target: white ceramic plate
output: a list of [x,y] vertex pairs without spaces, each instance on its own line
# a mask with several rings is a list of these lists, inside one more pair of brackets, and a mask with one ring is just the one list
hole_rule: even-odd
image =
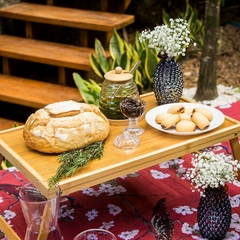
[[[157,129],[163,132],[176,135],[195,135],[200,134],[211,131],[219,126],[223,123],[225,118],[222,112],[215,108],[208,106],[200,104],[190,103],[173,103],[171,104],[167,104],[153,108],[147,112],[145,118],[148,124],[156,129]],[[156,119],[157,114],[167,112],[168,109],[174,105],[182,105],[186,107],[184,108],[194,108],[199,107],[204,108],[211,112],[213,116],[213,118],[210,123],[210,126],[205,130],[201,130],[197,128],[194,132],[177,132],[174,127],[166,130],[161,127],[161,125],[156,123],[155,119]]]

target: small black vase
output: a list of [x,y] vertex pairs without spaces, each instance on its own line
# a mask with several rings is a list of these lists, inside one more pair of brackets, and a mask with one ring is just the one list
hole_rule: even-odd
[[154,74],[153,89],[158,105],[161,105],[171,103],[175,103],[179,102],[183,92],[183,84],[182,73],[179,67],[179,66],[175,60],[174,57],[169,57],[166,55],[162,55],[158,54],[158,57],[161,59],[156,69]]
[[219,240],[224,239],[229,228],[231,221],[231,206],[229,198],[226,192],[228,190],[227,185],[226,187],[216,188],[210,188],[205,191],[205,197],[201,196],[199,204],[198,209],[197,219],[198,217],[198,223],[201,235],[205,238],[213,240]]

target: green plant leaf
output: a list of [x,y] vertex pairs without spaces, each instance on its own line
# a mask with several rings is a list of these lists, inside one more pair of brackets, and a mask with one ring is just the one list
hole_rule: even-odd
[[137,31],[135,34],[135,41],[134,42],[135,48],[137,51],[141,50],[141,43],[139,41],[139,37],[140,33]]
[[[133,57],[133,52],[134,50],[133,45],[128,43],[124,41],[124,44],[125,52],[122,54],[126,53],[130,61]],[[125,70],[129,70],[131,69],[127,69]]]
[[240,88],[236,88],[233,90],[237,93],[240,93]]
[[92,54],[90,56],[90,63],[91,67],[96,75],[100,77],[100,78],[104,78],[104,73],[102,72],[102,68],[101,68],[99,63],[95,56]]
[[196,29],[198,24],[197,20],[197,16],[195,11],[192,11],[192,12],[188,19],[188,22],[191,29],[194,30]]
[[119,60],[119,56],[121,57],[125,51],[124,48],[124,42],[119,35],[115,29],[114,30],[113,34],[110,40],[109,47],[110,54],[113,59],[118,62],[119,65],[121,63],[117,61]]
[[129,71],[131,66],[130,59],[127,54],[126,51],[122,56],[121,58],[120,65],[121,66],[123,70],[128,70]]
[[146,56],[144,65],[144,69],[147,77],[152,84],[152,81],[155,69],[156,69],[158,62],[157,55],[156,51],[152,49],[148,49],[146,52]]
[[187,20],[191,14],[192,10],[192,7],[190,5],[188,0],[184,1],[186,2],[186,7],[185,14],[184,12],[182,18],[185,20]]
[[119,66],[119,63],[115,60],[113,60],[111,66],[112,71],[113,70],[118,66]]
[[101,89],[101,86],[92,79],[87,80],[89,81],[84,80],[84,82],[83,82],[87,87],[88,88],[90,93],[93,96],[94,102],[92,103],[98,106],[99,105],[99,101]]
[[101,43],[98,39],[95,39],[95,50],[98,60],[101,64],[100,65],[101,69],[104,74],[109,71],[108,67],[108,63],[105,51]]
[[13,166],[13,164],[6,159],[5,162],[5,164],[7,167],[8,168]]
[[137,68],[134,74],[134,79],[137,85],[140,86],[141,89],[144,89],[144,85],[142,83],[142,75],[138,69]]
[[139,38],[140,32],[137,31],[135,37],[135,42],[134,51],[137,52],[138,55],[140,56],[143,50],[146,48],[147,44],[148,43],[144,42],[140,43]]
[[90,79],[87,81],[83,79],[82,78],[83,82],[88,89],[88,90],[92,91],[97,94],[99,95],[101,90],[101,86],[92,79]]
[[73,73],[73,78],[77,87],[80,92],[85,103],[93,104],[97,105],[98,100],[93,97],[97,95],[96,94],[94,91],[90,91],[90,90],[87,86],[88,82],[81,77],[78,73]]
[[197,34],[193,33],[192,32],[192,37],[196,43],[197,43],[198,47],[202,48],[204,43],[204,39],[199,37],[198,36]]
[[135,64],[136,62],[140,62],[140,53],[138,53],[134,48],[133,51],[133,56],[132,54],[133,63],[131,64]]
[[162,14],[163,14],[162,17],[163,22],[165,25],[169,25],[169,21],[170,17],[168,13],[167,15],[167,11],[166,13],[165,9],[163,9]]
[[92,88],[93,89],[95,89],[93,90],[99,93],[100,93],[101,89],[101,85],[97,83],[92,79],[88,80],[90,81]]

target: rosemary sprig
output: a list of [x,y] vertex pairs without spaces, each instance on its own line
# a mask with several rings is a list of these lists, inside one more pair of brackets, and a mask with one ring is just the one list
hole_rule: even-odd
[[89,145],[84,148],[73,150],[60,154],[59,159],[58,159],[61,164],[58,169],[55,176],[51,177],[49,181],[49,187],[52,187],[58,183],[63,177],[67,177],[72,176],[79,167],[81,167],[85,166],[88,162],[89,161],[95,159],[99,159],[102,157],[103,153],[104,145],[105,141],[99,141],[101,142],[96,142]]

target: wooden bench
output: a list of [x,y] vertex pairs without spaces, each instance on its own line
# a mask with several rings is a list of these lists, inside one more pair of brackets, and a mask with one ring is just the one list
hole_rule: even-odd
[[42,108],[47,105],[54,102],[69,100],[83,101],[80,93],[78,89],[76,88],[38,81],[0,74],[0,101],[4,101],[7,102],[21,105],[37,109]]
[[99,11],[95,11],[76,9],[53,6],[47,5],[27,3],[22,2],[5,8],[0,9],[0,16],[3,17],[17,19],[26,21],[26,38],[33,38],[32,23],[33,22],[48,24],[68,27],[82,29],[81,32],[80,45],[87,47],[88,45],[88,39],[87,34],[89,30],[93,30],[107,33],[106,34],[106,41],[107,43],[113,33],[113,29],[121,29],[129,25],[134,22],[134,16],[125,14],[113,13]]
[[91,70],[90,62],[89,58],[90,54],[96,51],[93,49],[69,45],[50,42],[35,40],[12,36],[8,35],[0,34],[0,57],[2,55],[3,73],[10,76],[9,58],[28,61],[56,66],[58,67],[58,74],[59,84],[66,85],[65,73],[65,69],[68,68],[76,70],[82,70],[88,72],[92,71]]

